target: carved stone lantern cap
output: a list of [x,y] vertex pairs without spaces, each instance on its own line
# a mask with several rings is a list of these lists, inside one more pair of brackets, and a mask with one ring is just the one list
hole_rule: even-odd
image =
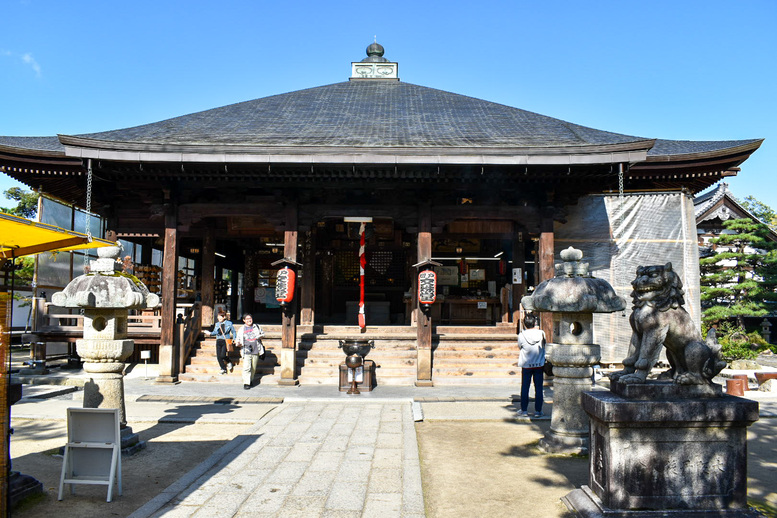
[[557,266],[559,272],[555,278],[544,281],[537,286],[532,295],[521,298],[521,303],[527,311],[577,313],[610,313],[624,310],[626,306],[626,300],[617,295],[611,285],[605,280],[592,277],[588,271],[588,264],[580,262],[583,256],[582,251],[570,247],[559,254],[564,262]]
[[156,307],[159,303],[159,296],[149,292],[145,285],[134,276],[121,271],[122,265],[116,261],[122,251],[120,246],[98,248],[98,259],[90,262],[90,269],[89,273],[76,277],[61,292],[53,293],[52,302],[55,306],[75,308],[139,309]]

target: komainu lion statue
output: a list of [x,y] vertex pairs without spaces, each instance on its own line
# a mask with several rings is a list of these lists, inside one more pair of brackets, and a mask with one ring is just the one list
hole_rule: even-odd
[[633,332],[627,357],[623,361],[624,369],[610,375],[610,380],[625,383],[644,383],[651,369],[658,360],[662,345],[666,347],[666,352],[671,368],[660,375],[658,379],[672,379],[676,384],[687,385],[710,384],[712,380],[726,365],[721,356],[714,329],[710,329],[705,342],[683,306],[684,300],[681,280],[673,270],[671,262],[663,265],[637,267],[636,279],[632,283],[633,312],[630,317],[630,324]]

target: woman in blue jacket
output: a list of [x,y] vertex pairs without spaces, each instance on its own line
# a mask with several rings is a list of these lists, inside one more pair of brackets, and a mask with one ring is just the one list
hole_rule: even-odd
[[217,337],[216,344],[217,361],[221,370],[220,373],[223,375],[227,373],[227,369],[232,373],[233,365],[228,357],[227,344],[226,339],[235,339],[236,335],[235,329],[231,321],[226,320],[226,313],[220,310],[217,315],[217,321],[210,335]]

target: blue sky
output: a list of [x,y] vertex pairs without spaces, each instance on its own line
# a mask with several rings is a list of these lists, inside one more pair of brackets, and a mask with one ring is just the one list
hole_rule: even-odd
[[[385,47],[387,59],[398,62],[401,80],[521,108],[602,130],[646,137],[685,140],[728,140],[767,138],[761,148],[743,166],[739,177],[728,181],[739,198],[752,195],[777,210],[777,4],[774,0],[592,1],[459,1],[323,2],[134,0],[130,2],[35,0],[4,0],[0,5],[0,135],[31,136],[86,133],[134,126],[238,102],[348,80],[351,62],[360,60],[374,36]],[[0,174],[0,190],[17,184]]]

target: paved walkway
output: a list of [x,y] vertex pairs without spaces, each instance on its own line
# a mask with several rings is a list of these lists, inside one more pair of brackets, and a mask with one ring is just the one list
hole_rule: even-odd
[[[490,386],[441,386],[426,388],[385,386],[351,397],[331,386],[280,387],[262,384],[247,392],[239,385],[204,383],[158,385],[135,372],[124,380],[129,422],[231,423],[247,425],[243,434],[231,440],[189,473],[171,474],[171,486],[130,515],[134,518],[159,517],[294,517],[425,516],[419,457],[414,421],[424,414],[427,420],[513,420],[519,386],[514,385]],[[67,406],[80,406],[81,391],[57,396],[61,391],[74,389],[59,385],[25,386],[25,398],[12,408],[15,419],[64,419]],[[759,401],[761,417],[777,417],[777,396],[753,391],[746,396]],[[549,415],[552,410],[552,387],[545,388]]]
[[288,518],[297,516],[348,517],[424,517],[424,509],[419,458],[410,402],[388,402],[352,401],[345,402],[293,402],[277,407],[241,436],[227,444],[207,461],[169,487],[161,494],[132,514],[131,518],[154,517],[248,517],[281,516]]

